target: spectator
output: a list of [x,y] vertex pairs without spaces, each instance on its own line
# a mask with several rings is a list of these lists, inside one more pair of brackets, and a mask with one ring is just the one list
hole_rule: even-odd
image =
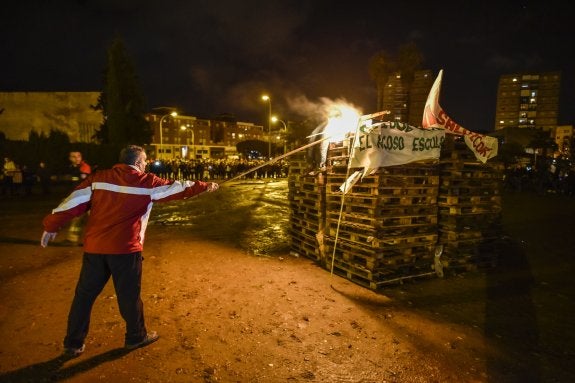
[[[69,154],[69,159],[70,163],[69,168],[69,176],[72,182],[76,185],[85,179],[91,172],[91,166],[83,160],[81,151],[71,151]],[[81,245],[81,239],[82,233],[86,220],[86,216],[78,216],[71,219],[67,234],[67,242],[72,245]]]
[[13,195],[15,193],[14,182],[14,177],[18,169],[13,161],[10,158],[6,157],[4,158],[3,171],[2,194],[9,194]]
[[37,175],[42,190],[42,194],[47,195],[51,193],[51,175],[49,170],[47,167],[45,162],[41,161],[38,166],[37,170],[36,171],[36,177]]

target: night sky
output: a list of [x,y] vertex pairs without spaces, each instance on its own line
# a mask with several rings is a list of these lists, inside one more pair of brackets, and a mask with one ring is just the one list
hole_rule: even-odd
[[414,40],[424,54],[424,67],[432,70],[435,76],[443,68],[444,74],[440,103],[449,115],[466,128],[477,131],[493,129],[498,75],[523,71],[562,71],[563,81],[559,124],[575,123],[574,37],[575,7],[566,1],[403,2],[371,1],[195,0],[163,1],[128,0],[36,1],[22,0],[3,3],[0,13],[0,91],[100,91],[107,47],[115,35],[121,36],[134,63],[149,107],[176,106],[185,114],[207,117],[222,113],[232,113],[242,120],[264,124],[268,106],[259,98],[264,92],[271,95],[273,112],[285,120],[303,120],[301,100],[318,103],[321,98],[344,99],[367,113],[375,112],[376,97],[375,86],[368,73],[368,63],[371,56],[381,50],[394,54],[400,45]]

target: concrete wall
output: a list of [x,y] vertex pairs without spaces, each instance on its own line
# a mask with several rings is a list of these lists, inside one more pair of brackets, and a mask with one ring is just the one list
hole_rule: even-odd
[[27,140],[31,130],[41,133],[49,134],[50,130],[55,129],[60,130],[68,134],[71,142],[91,142],[95,130],[100,126],[102,119],[101,112],[92,110],[91,105],[96,105],[100,92],[0,92],[0,131],[4,133],[7,139],[16,140]]

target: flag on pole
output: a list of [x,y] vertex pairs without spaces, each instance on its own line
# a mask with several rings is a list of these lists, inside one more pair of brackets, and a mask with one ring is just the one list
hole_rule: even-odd
[[422,122],[423,129],[437,128],[441,128],[445,129],[447,133],[463,136],[467,146],[473,151],[477,159],[484,163],[489,159],[495,157],[498,152],[498,142],[496,138],[487,136],[467,130],[449,117],[438,103],[443,71],[441,69],[431,89],[426,102]]

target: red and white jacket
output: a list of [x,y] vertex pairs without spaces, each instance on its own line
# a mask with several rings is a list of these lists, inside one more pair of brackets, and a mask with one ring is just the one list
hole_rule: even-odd
[[160,178],[151,173],[144,173],[129,165],[117,164],[111,169],[99,171],[90,175],[76,187],[72,193],[50,214],[44,218],[43,223],[46,232],[57,232],[71,219],[91,210],[85,230],[84,251],[88,253],[109,254],[124,254],[142,251],[145,232],[152,207],[154,202],[163,202],[188,198],[205,191],[209,184],[201,181],[175,181]]

